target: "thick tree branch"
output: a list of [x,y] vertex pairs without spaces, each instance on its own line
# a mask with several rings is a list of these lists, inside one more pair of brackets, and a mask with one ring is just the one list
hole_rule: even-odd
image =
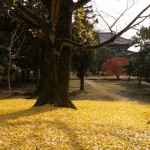
[[31,25],[33,25],[38,28],[41,27],[42,20],[33,14],[25,8],[18,4],[19,5],[14,5],[13,8],[15,9],[12,10],[13,12],[24,20],[26,21]]
[[60,6],[60,0],[52,0],[51,7],[51,20],[52,26],[55,30],[55,27],[57,24],[59,18]]
[[87,49],[93,49],[98,48],[102,46],[106,45],[114,41],[115,40],[128,30],[130,29],[137,20],[139,17],[140,19],[140,17],[144,12],[150,8],[150,5],[149,5],[139,13],[127,26],[118,33],[108,40],[104,42],[94,46],[85,46],[82,48]]
[[87,3],[91,1],[92,0],[78,0],[78,2],[74,3],[73,10],[76,10],[87,4]]
[[82,49],[83,45],[80,43],[75,42],[67,39],[59,39],[62,41],[61,48],[65,46],[67,46],[73,48]]
[[139,17],[140,19],[140,17],[144,12],[150,8],[150,5],[149,5],[139,13],[127,26],[118,33],[113,36],[108,40],[99,44],[92,46],[88,45],[84,45],[71,41],[66,39],[62,39],[62,43],[61,47],[64,46],[69,46],[73,48],[77,48],[79,50],[90,50],[98,48],[113,42],[114,41],[118,38],[124,33],[128,30],[132,28],[130,27],[133,27],[135,22],[136,22]]

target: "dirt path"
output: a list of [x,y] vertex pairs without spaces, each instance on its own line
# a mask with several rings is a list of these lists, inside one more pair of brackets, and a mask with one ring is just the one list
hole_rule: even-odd
[[85,83],[93,88],[98,92],[102,92],[100,93],[107,95],[108,94],[108,90],[107,92],[104,88],[102,88],[101,84],[97,83],[93,80],[85,80]]
[[[123,96],[121,92],[122,91],[122,93],[124,89],[122,87],[118,87],[120,86],[119,84],[115,86],[114,87],[115,83],[112,87],[112,83],[108,84],[110,83],[107,84],[102,81],[104,80],[99,81],[101,80],[85,80],[85,83],[90,86],[96,91],[99,93],[101,93],[100,95],[105,98],[108,99],[116,100],[127,101],[131,99],[126,95]],[[116,88],[120,90],[121,90],[120,92],[116,91]]]
[[126,79],[119,80],[111,79],[102,79],[98,78],[100,79],[89,80],[85,80],[85,83],[90,86],[89,92],[90,90],[93,91],[95,90],[95,94],[96,92],[97,96],[94,96],[100,99],[115,100],[128,101],[143,102],[150,103],[150,83],[143,81],[142,82],[142,86],[138,85],[138,81],[134,79],[133,79],[129,82],[126,81]]

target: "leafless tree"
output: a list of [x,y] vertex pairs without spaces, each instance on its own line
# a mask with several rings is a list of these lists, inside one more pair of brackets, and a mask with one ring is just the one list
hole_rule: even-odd
[[5,63],[7,66],[7,76],[8,82],[9,98],[13,97],[12,96],[11,91],[12,91],[11,86],[11,71],[13,67],[13,59],[15,59],[15,58],[20,56],[21,54],[21,50],[23,45],[25,41],[25,35],[24,33],[26,25],[25,24],[23,25],[9,10],[8,12],[7,19],[10,20],[10,28],[13,24],[14,22],[15,26],[10,32],[10,36],[6,38],[9,39],[7,43],[4,45],[0,45],[0,49],[1,48],[7,51],[8,56],[4,58],[5,62]]

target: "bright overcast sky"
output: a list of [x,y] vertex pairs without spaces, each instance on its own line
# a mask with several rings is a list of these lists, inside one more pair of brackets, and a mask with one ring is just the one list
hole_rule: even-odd
[[[95,0],[91,0],[92,5],[93,4],[96,4],[96,7],[100,13],[104,15],[101,11],[105,11],[104,12],[109,14],[116,18],[126,9],[127,5],[127,0]],[[150,4],[150,0],[128,0],[129,1],[130,1],[129,5],[131,5],[131,2],[136,1],[133,7],[128,10],[122,19],[118,22],[116,28],[115,26],[114,31],[118,31],[123,28],[127,24],[142,10],[147,6]],[[96,27],[102,30],[106,31],[106,26],[99,18],[99,25]],[[123,35],[127,37],[129,38],[135,34],[136,32],[136,30],[129,30],[128,32]],[[105,18],[109,23],[111,25],[113,21],[109,15],[108,17],[105,13]],[[143,24],[145,26],[146,26],[150,25],[150,18],[149,18],[141,24]],[[145,13],[146,14],[150,13],[150,9]]]

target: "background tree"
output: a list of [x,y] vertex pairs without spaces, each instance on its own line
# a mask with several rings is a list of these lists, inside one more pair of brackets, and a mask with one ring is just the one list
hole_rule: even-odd
[[[95,37],[96,32],[94,30],[94,24],[96,21],[95,16],[93,13],[93,11],[92,6],[86,6],[82,8],[81,8],[76,11],[74,16],[75,20],[73,23],[73,37],[74,41],[82,43],[83,45],[90,44],[94,44],[98,43],[98,42]],[[76,73],[77,76],[80,80],[80,90],[84,90],[84,78],[85,74],[92,64],[93,54],[94,53],[90,50],[86,50],[88,51],[74,51],[72,55],[72,69],[77,72]]]
[[133,73],[133,62],[131,60],[127,63],[129,64],[124,65],[124,68],[126,68],[126,70],[128,77],[127,82],[131,81],[130,80],[130,78]]
[[120,75],[125,74],[126,69],[124,68],[124,64],[125,66],[128,62],[129,61],[125,58],[121,57],[114,57],[110,59],[107,59],[106,61],[102,66],[103,71],[107,72],[108,74],[112,74],[116,76],[118,80],[120,79]]
[[133,44],[134,44],[138,47],[140,47],[140,51],[135,55],[134,56],[135,61],[136,63],[136,67],[134,67],[137,71],[138,77],[139,75],[139,85],[141,85],[142,76],[148,78],[149,78],[150,74],[149,72],[149,68],[150,68],[148,64],[149,64],[150,56],[150,25],[149,27],[145,27],[143,26],[137,33],[133,38],[132,36],[132,40]]
[[[4,50],[4,54],[2,58],[3,62],[3,65],[6,66],[7,70],[8,87],[9,91],[9,96],[11,99],[11,79],[12,71],[17,69],[16,65],[14,64],[13,63],[13,59],[20,55],[19,54],[24,43],[25,39],[24,31],[25,29],[25,24],[23,23],[13,16],[9,10],[6,17],[5,15],[3,18],[4,19],[3,22],[1,17],[0,25],[1,25],[0,27],[2,31],[1,32],[2,35],[4,35],[4,37],[0,44],[0,50],[2,51],[2,55]],[[6,25],[7,23],[7,27]]]
[[109,58],[111,58],[115,56],[116,55],[114,51],[106,47],[102,47],[100,48],[99,48],[95,50],[93,55],[94,55],[93,61],[92,65],[91,70],[94,74],[98,74],[99,71],[102,71],[102,76],[103,74],[103,70],[101,68],[102,64]]

